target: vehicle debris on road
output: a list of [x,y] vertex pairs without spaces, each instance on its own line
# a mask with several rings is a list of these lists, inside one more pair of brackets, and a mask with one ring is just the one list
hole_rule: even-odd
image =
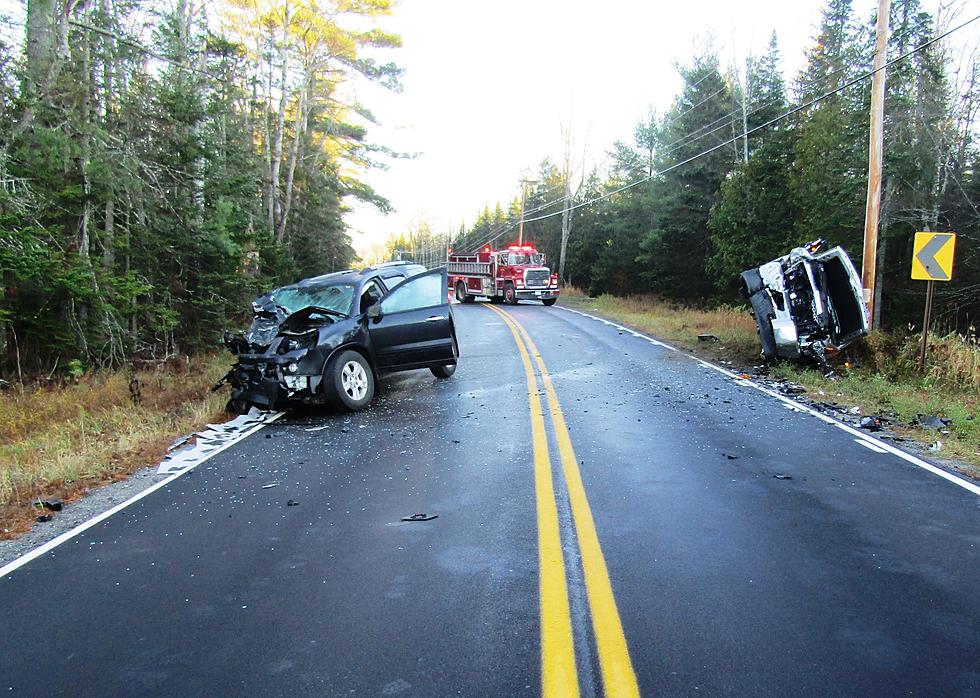
[[943,431],[948,427],[952,425],[952,419],[942,417],[917,414],[912,421],[912,425]]
[[425,513],[417,513],[409,516],[402,517],[401,521],[408,522],[416,522],[427,521],[432,520],[438,518],[438,514],[434,514],[430,515]]
[[50,511],[62,511],[64,503],[62,499],[50,499],[42,500],[39,498],[34,503],[35,508],[44,509]]

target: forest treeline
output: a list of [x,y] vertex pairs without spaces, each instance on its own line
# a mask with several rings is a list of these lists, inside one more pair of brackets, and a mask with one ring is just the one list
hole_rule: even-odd
[[6,33],[26,39],[0,50],[0,378],[96,366],[118,365],[132,357],[159,358],[216,346],[221,330],[241,315],[251,297],[272,284],[350,266],[356,257],[342,218],[348,196],[388,209],[388,202],[359,179],[387,151],[368,142],[365,128],[374,121],[368,108],[353,99],[352,81],[367,80],[398,90],[399,68],[371,57],[401,44],[398,36],[381,30],[376,19],[391,12],[392,0],[225,0],[219,4],[192,0],[27,0],[25,20]]
[[[614,143],[607,173],[576,174],[571,152],[561,162],[543,161],[526,196],[524,236],[545,250],[554,269],[560,261],[563,209],[572,207],[563,278],[594,295],[649,293],[697,304],[736,302],[738,273],[788,252],[793,246],[819,238],[844,246],[860,271],[867,189],[870,91],[873,60],[875,18],[856,18],[850,0],[829,0],[803,70],[792,85],[785,85],[775,34],[765,55],[749,58],[744,70],[725,68],[709,45],[679,68],[684,87],[663,115],[651,114],[637,124],[631,141]],[[924,230],[958,232],[953,282],[937,285],[938,326],[970,333],[980,309],[980,175],[976,136],[980,66],[975,55],[953,55],[945,42],[929,43],[970,16],[932,18],[919,0],[891,0],[888,60],[911,54],[888,67],[886,82],[883,181],[876,295],[881,327],[921,326],[925,282],[909,281],[913,232]],[[517,199],[479,212],[474,225],[460,230],[451,242],[456,249],[474,249],[490,240],[497,245],[515,242],[521,202]],[[960,33],[977,32],[975,22]]]

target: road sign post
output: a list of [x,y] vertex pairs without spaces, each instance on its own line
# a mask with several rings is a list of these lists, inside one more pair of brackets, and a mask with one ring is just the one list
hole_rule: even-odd
[[919,361],[920,372],[924,372],[928,345],[928,333],[930,328],[934,293],[934,281],[951,281],[956,234],[951,233],[917,232],[915,236],[913,251],[911,274],[912,280],[927,280],[927,286]]

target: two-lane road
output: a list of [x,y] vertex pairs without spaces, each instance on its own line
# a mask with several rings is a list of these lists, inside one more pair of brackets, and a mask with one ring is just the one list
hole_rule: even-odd
[[[492,307],[454,305],[462,357],[454,378],[439,382],[423,371],[389,377],[371,409],[351,416],[313,410],[281,419],[105,521],[0,578],[0,691],[78,695],[480,695],[787,695],[980,695],[980,495],[846,432],[642,336],[566,310],[532,305]],[[438,514],[426,522],[402,522],[414,513]]]

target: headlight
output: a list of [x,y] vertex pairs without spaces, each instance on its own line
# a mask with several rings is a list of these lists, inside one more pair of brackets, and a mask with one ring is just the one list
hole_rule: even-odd
[[293,390],[302,390],[308,388],[308,376],[296,376],[288,375],[284,377],[284,382],[288,389]]
[[309,349],[316,345],[318,337],[318,333],[314,331],[301,335],[285,335],[277,348],[276,353],[281,355],[293,351],[301,349]]

